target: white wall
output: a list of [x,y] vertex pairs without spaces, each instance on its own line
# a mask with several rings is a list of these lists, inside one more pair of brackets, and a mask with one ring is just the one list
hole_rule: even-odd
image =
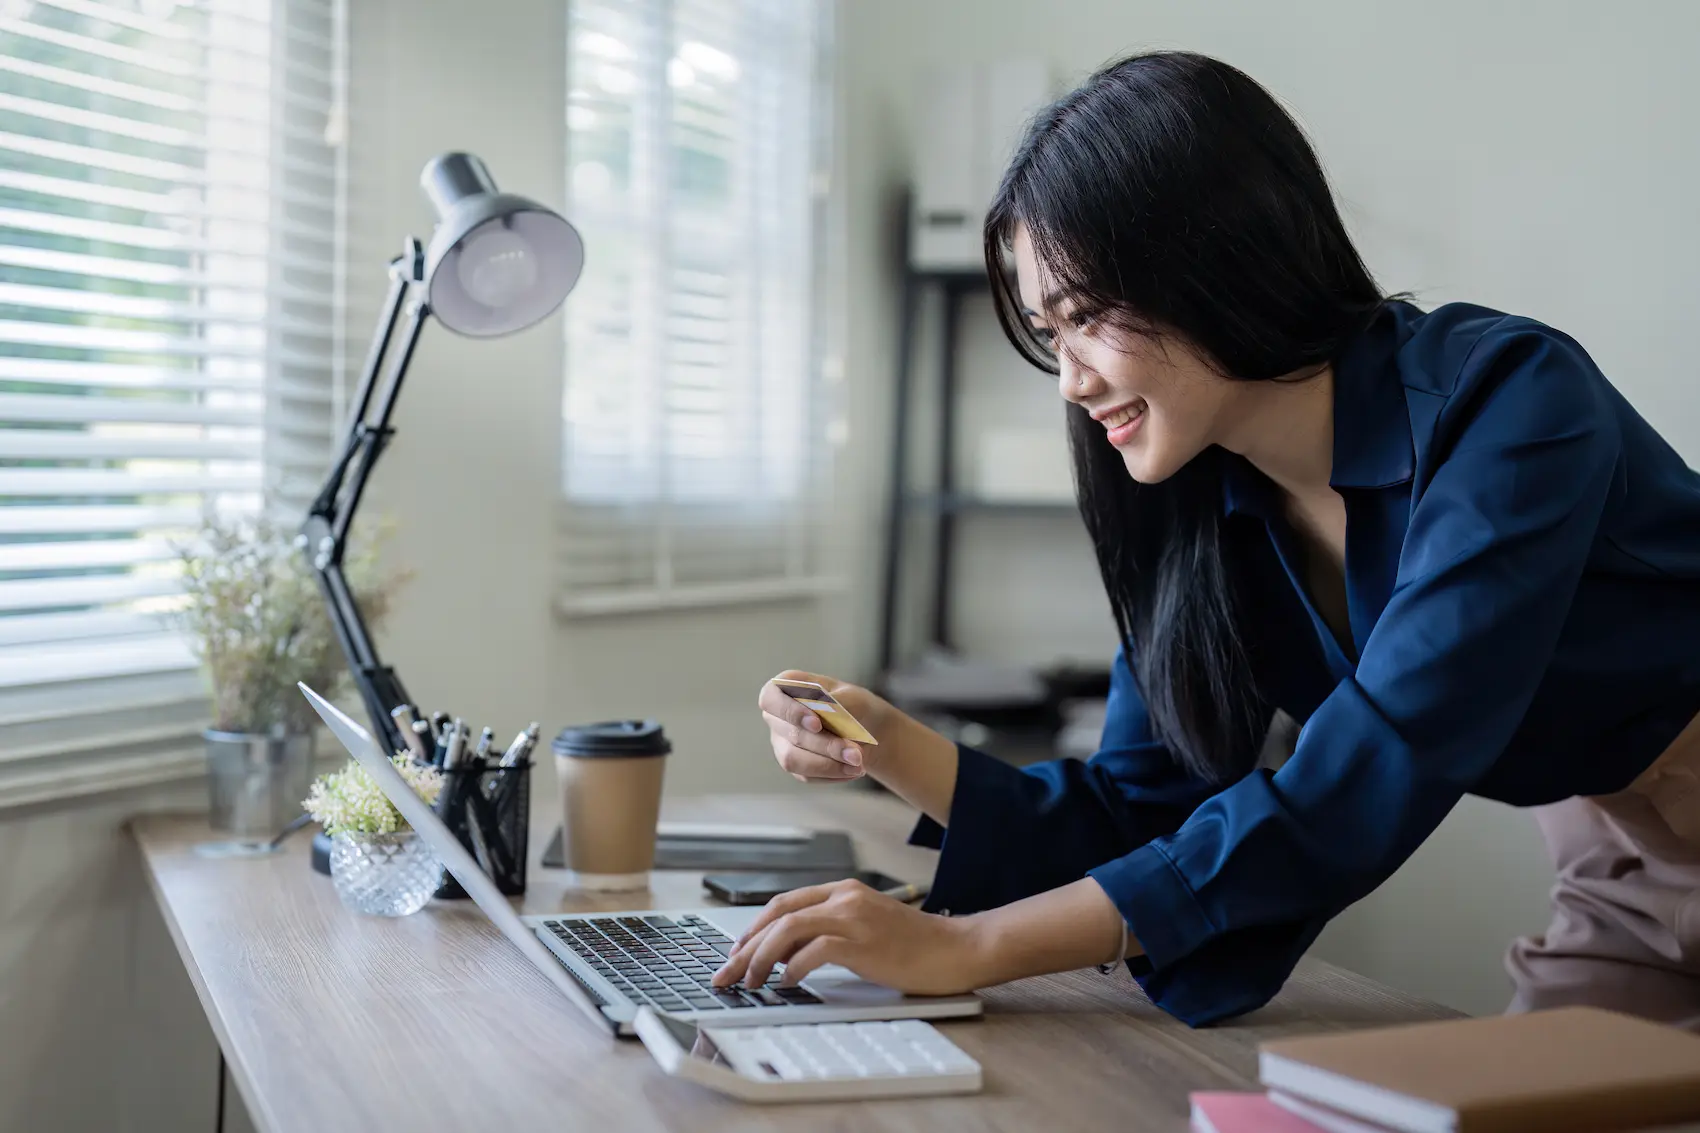
[[[875,438],[887,415],[894,336],[897,198],[907,170],[909,99],[925,66],[938,59],[986,60],[1039,52],[1074,82],[1100,64],[1140,48],[1179,47],[1215,54],[1249,71],[1295,111],[1312,135],[1363,250],[1383,287],[1414,291],[1428,305],[1461,298],[1539,317],[1576,335],[1624,392],[1692,463],[1700,463],[1700,400],[1692,395],[1696,363],[1686,335],[1700,294],[1700,215],[1690,199],[1700,173],[1700,143],[1692,126],[1700,95],[1690,55],[1700,36],[1700,7],[1681,0],[1627,4],[1438,0],[1419,6],[1327,0],[1282,3],[1127,0],[1079,0],[1047,5],[1008,0],[852,0],[841,7],[849,227],[849,372],[861,438]],[[1333,925],[1318,947],[1320,955],[1475,1012],[1498,1010],[1507,996],[1497,957],[1508,937],[1542,926],[1550,873],[1528,816],[1473,800],[1460,809],[1396,879]],[[975,598],[991,619],[1045,619],[1050,608],[1080,617],[1061,587],[1078,578],[1078,559],[1049,546],[1022,566],[999,565],[1032,581],[1019,615]],[[878,445],[852,451],[866,460],[853,480],[873,491],[883,466]]]
[[[421,342],[396,419],[398,434],[375,477],[371,514],[386,513],[399,523],[392,558],[417,572],[381,645],[416,699],[506,729],[539,718],[550,735],[562,724],[640,714],[659,718],[674,737],[668,790],[784,788],[792,782],[773,770],[754,700],[763,680],[785,667],[843,669],[845,652],[821,601],[799,601],[691,612],[564,622],[552,613],[563,368],[561,320],[559,316],[514,337],[471,342],[430,325]],[[421,166],[436,153],[461,148],[482,155],[500,186],[559,207],[564,198],[565,4],[562,0],[511,0],[476,6],[447,0],[362,0],[353,8],[352,187],[355,227],[352,339],[364,343],[384,285],[378,268],[408,233],[427,237],[432,217],[416,183]],[[595,232],[587,232],[588,255],[595,256]],[[547,767],[538,796],[548,797]]]
[[[0,814],[0,1051],[0,1131],[124,1131],[211,1130],[213,1125],[218,1071],[218,1048],[150,893],[124,822],[139,811],[204,805],[204,787],[200,783]],[[230,1113],[242,1110],[232,1090]],[[232,1133],[247,1126],[230,1123]]]

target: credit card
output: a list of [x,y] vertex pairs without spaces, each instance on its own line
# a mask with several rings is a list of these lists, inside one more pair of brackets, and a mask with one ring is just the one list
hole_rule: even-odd
[[878,745],[878,740],[823,687],[814,683],[774,678],[773,683],[784,693],[812,711],[820,718],[824,727],[835,735],[850,741]]

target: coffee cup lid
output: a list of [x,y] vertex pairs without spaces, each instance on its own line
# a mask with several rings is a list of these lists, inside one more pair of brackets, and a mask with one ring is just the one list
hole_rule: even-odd
[[659,721],[629,719],[565,727],[552,742],[552,750],[558,755],[579,758],[656,756],[669,754],[671,746]]

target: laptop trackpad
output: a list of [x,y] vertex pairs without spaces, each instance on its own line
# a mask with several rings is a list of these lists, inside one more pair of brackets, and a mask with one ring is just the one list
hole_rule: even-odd
[[844,1006],[874,1006],[898,1003],[905,998],[902,993],[891,988],[861,979],[847,969],[834,965],[828,965],[816,970],[803,980],[803,986],[829,1004]]
[[694,914],[700,916],[729,937],[736,939],[751,927],[764,910],[764,906],[736,906],[701,910],[691,910]]

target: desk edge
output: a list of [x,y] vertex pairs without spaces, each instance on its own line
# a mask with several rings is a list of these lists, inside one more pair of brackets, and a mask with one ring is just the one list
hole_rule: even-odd
[[273,1115],[257,1102],[258,1092],[240,1058],[233,1057],[229,1034],[219,1011],[169,902],[165,897],[150,853],[137,829],[137,823],[147,817],[156,819],[161,816],[137,816],[126,821],[125,828],[138,852],[154,903],[166,925],[181,962],[187,972],[219,1047],[222,1067],[227,1067],[242,1099],[257,1133],[275,1133],[279,1127]]

